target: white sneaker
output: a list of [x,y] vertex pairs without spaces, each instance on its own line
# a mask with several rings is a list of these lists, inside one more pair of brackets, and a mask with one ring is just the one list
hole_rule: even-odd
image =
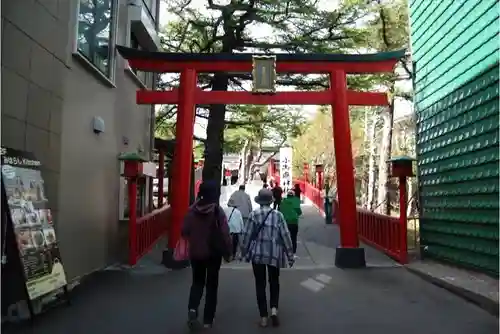
[[298,259],[300,257],[298,255],[294,254],[294,259]]
[[268,325],[268,318],[266,317],[262,317],[259,324],[260,327],[267,327]]

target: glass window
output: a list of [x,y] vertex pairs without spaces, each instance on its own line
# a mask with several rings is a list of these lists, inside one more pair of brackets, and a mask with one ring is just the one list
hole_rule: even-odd
[[79,0],[78,28],[77,43],[77,51],[88,60],[107,76],[111,76],[112,56],[113,52],[112,39],[114,27],[115,0]]

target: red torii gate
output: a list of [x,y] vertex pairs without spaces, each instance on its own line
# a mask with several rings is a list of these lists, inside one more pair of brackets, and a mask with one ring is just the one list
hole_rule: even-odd
[[352,268],[365,266],[364,249],[359,247],[357,228],[354,171],[352,152],[349,114],[348,105],[359,105],[382,106],[389,105],[386,93],[360,92],[347,90],[346,74],[353,74],[392,72],[397,61],[404,56],[404,50],[384,53],[361,55],[323,54],[275,54],[275,72],[280,73],[309,73],[330,75],[330,89],[319,91],[274,92],[269,94],[257,94],[241,91],[202,91],[197,85],[197,74],[221,72],[234,73],[253,72],[253,54],[185,54],[143,51],[117,45],[118,52],[127,60],[132,68],[140,71],[160,73],[180,73],[180,88],[167,91],[138,90],[137,95],[137,104],[178,104],[176,131],[176,145],[173,161],[173,178],[171,204],[172,210],[168,241],[168,249],[165,254],[164,265],[171,267],[179,267],[172,259],[173,251],[180,237],[181,225],[189,206],[190,167],[192,162],[193,136],[196,104],[259,104],[263,105],[300,104],[332,105],[333,137],[337,165],[336,169],[338,184],[339,214],[341,245],[337,250],[335,262],[338,267]]

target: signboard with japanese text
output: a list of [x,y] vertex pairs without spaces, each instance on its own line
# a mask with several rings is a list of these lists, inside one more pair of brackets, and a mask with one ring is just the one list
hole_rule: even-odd
[[293,179],[292,170],[293,172],[292,163],[292,147],[282,147],[279,152],[280,162],[279,169],[280,167],[280,185],[285,193],[289,190],[293,188]]
[[41,171],[41,163],[30,153],[3,147],[1,147],[1,154],[2,182],[5,188],[9,217],[8,221],[12,226],[17,243],[18,252],[25,279],[26,288],[29,299],[33,300],[64,287],[67,283],[64,269],[61,258],[48,199],[45,192],[44,181]]

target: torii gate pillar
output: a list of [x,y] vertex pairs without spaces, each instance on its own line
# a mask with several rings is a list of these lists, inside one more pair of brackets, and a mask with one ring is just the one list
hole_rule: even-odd
[[168,241],[167,248],[164,252],[162,261],[165,266],[169,268],[176,269],[187,267],[189,265],[188,261],[174,261],[173,255],[176,245],[180,239],[183,220],[190,204],[191,169],[193,156],[193,144],[195,109],[195,92],[197,88],[197,74],[194,69],[186,68],[181,72],[179,90],[179,103],[176,124],[176,144],[174,152],[172,174],[172,193],[170,197],[171,208],[171,214],[169,228],[167,237]]
[[339,220],[341,239],[341,246],[337,248],[336,252],[335,261],[336,266],[342,268],[360,268],[366,266],[364,248],[359,246],[357,227],[357,213],[355,193],[354,167],[352,151],[350,127],[349,108],[347,96],[347,91],[346,72],[341,70],[336,70],[330,73],[330,85],[333,96],[332,110],[333,134],[336,167],[339,207]]

